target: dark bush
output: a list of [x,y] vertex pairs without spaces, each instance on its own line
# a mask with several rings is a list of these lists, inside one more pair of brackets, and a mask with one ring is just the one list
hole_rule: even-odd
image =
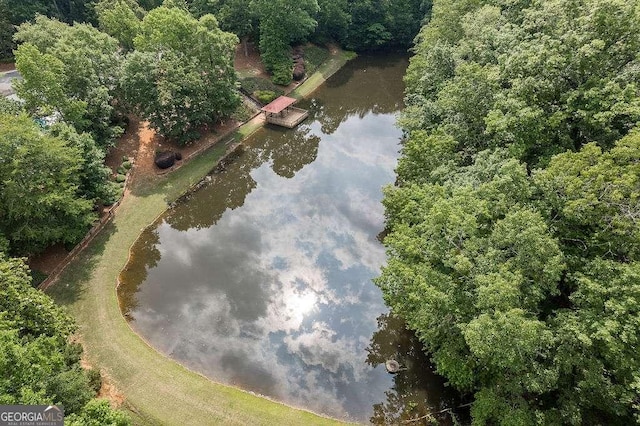
[[43,272],[38,270],[33,269],[29,272],[31,272],[32,282],[32,286],[37,288],[48,276],[47,274]]
[[171,151],[164,151],[158,153],[155,158],[155,164],[161,169],[166,169],[172,167],[175,162],[176,158],[175,153]]
[[102,378],[100,373],[99,370],[93,369],[84,370],[87,377],[89,385],[96,393],[96,394],[100,391],[102,384]]
[[305,76],[305,69],[304,65],[299,63],[295,65],[293,72],[293,79],[296,81],[301,81]]
[[182,159],[182,154],[180,152],[176,152],[175,155],[176,162],[177,161],[181,161]]

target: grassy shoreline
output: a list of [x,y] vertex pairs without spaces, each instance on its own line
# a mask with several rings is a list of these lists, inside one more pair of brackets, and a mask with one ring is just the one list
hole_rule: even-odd
[[[229,386],[218,384],[190,370],[155,350],[132,330],[119,309],[116,291],[117,277],[129,258],[129,250],[142,230],[166,210],[170,204],[203,178],[228,151],[222,143],[218,143],[171,174],[161,177],[155,183],[132,188],[117,210],[113,220],[67,268],[58,280],[46,291],[60,304],[66,306],[78,323],[80,336],[89,362],[102,370],[125,397],[125,408],[129,409],[136,424],[279,424],[329,425],[341,422],[284,405]],[[310,94],[353,56],[340,51],[300,86],[296,90],[295,96],[300,97]],[[236,142],[245,138],[260,127],[254,120],[232,133]]]

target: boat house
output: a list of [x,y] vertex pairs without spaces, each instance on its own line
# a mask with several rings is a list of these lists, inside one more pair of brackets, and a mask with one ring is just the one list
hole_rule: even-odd
[[270,103],[261,108],[261,109],[265,114],[266,121],[269,123],[289,128],[293,128],[308,117],[308,111],[306,110],[294,107],[293,105],[297,100],[293,98],[284,96],[281,96]]

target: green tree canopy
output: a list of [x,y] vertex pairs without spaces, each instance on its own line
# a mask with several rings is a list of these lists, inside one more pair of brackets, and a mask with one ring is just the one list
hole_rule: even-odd
[[215,16],[206,15],[197,20],[182,8],[159,7],[149,12],[142,21],[141,30],[134,40],[136,51],[129,55],[123,67],[123,76],[120,83],[126,101],[162,135],[185,142],[197,138],[198,126],[211,123],[230,114],[238,106],[239,98],[235,89],[236,76],[233,66],[233,58],[238,40],[236,36],[219,29]]
[[68,146],[76,148],[80,152],[79,189],[78,194],[83,198],[91,201],[98,205],[109,205],[115,202],[119,193],[119,186],[114,182],[110,180],[111,173],[111,169],[105,165],[105,152],[95,142],[91,135],[87,133],[78,134],[73,127],[63,123],[55,123],[48,130],[49,134],[54,137],[62,139]]
[[106,401],[93,400],[96,394],[94,379],[97,372],[83,370],[80,365],[81,345],[69,343],[69,338],[76,328],[71,318],[44,293],[32,287],[29,270],[22,259],[10,258],[0,251],[0,404],[61,404],[70,420],[84,419],[82,424],[92,424],[125,426],[131,423],[124,413],[112,410]]
[[385,191],[388,263],[378,281],[388,304],[414,329],[433,359],[437,369],[455,388],[475,395],[471,411],[474,424],[630,424],[640,422],[640,357],[636,348],[640,334],[640,293],[638,289],[640,193],[640,133],[633,129],[638,120],[637,26],[640,22],[638,5],[616,0],[546,1],[443,1],[435,1],[432,21],[422,29],[406,78],[408,107],[401,120],[407,133],[397,171],[397,186]]
[[613,151],[602,153],[596,145],[587,145],[579,152],[554,156],[548,168],[530,175],[523,164],[509,157],[507,150],[480,152],[472,165],[464,167],[432,164],[429,182],[410,184],[386,191],[385,204],[390,232],[385,241],[390,258],[378,282],[389,305],[405,318],[429,350],[438,369],[457,389],[476,393],[472,413],[479,424],[516,419],[522,424],[534,424],[541,418],[543,424],[578,424],[598,418],[606,423],[627,422],[640,414],[639,407],[633,403],[640,372],[640,357],[634,349],[640,332],[640,294],[635,277],[639,266],[637,224],[640,190],[637,160],[640,138],[635,133],[617,143]]
[[143,19],[145,12],[138,4],[135,0],[101,0],[95,5],[100,30],[101,30],[118,40],[123,48],[129,51],[133,50],[133,41],[140,31],[141,21]]
[[637,53],[640,12],[633,2],[622,2],[617,0],[490,2],[470,1],[452,2],[448,1],[436,2],[432,22],[421,31],[418,45],[407,76],[409,107],[402,124],[408,128],[441,129],[455,137],[460,147],[470,155],[488,147],[509,146],[514,155],[530,163],[545,162],[554,154],[594,141],[608,148],[631,129],[640,118],[639,81]]
[[292,63],[289,51],[291,43],[303,41],[313,32],[317,25],[315,17],[319,9],[318,2],[314,0],[252,0],[251,7],[255,9],[259,18],[260,32],[260,48],[262,59],[268,71],[274,73],[274,82],[287,85],[291,80],[292,76]]
[[73,244],[81,239],[96,217],[93,211],[93,201],[80,197],[81,173],[84,161],[79,147],[73,146],[60,138],[44,133],[29,116],[23,114],[18,116],[10,115],[0,115],[0,156],[3,160],[0,165],[0,232],[9,240],[12,250],[21,254],[35,253],[57,242]]
[[118,53],[118,41],[87,24],[76,24],[72,26],[39,15],[33,23],[22,24],[15,36],[16,40],[22,42],[16,52],[16,65],[24,79],[16,84],[17,93],[24,101],[28,111],[41,117],[57,112],[65,122],[72,125],[80,132],[89,132],[101,146],[108,146],[122,133],[122,129],[113,124],[115,116],[114,99],[120,61]]
[[424,18],[428,16],[431,6],[431,1],[425,2],[421,0],[397,0],[393,1],[379,0],[348,0],[348,7],[350,18],[345,43],[348,48],[356,50],[374,50],[392,47],[409,47],[420,28]]
[[80,22],[94,22],[94,16],[92,8],[93,0],[56,0],[52,1],[46,0],[0,0],[0,59],[6,59],[11,60],[13,57],[13,51],[16,47],[13,37],[16,27],[25,22],[31,21],[38,15],[42,15],[57,19],[67,23]]

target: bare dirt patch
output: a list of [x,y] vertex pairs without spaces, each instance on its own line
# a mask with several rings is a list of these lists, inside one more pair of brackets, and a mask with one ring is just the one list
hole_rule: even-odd
[[[124,394],[117,390],[111,379],[101,371],[101,387],[97,394],[97,398],[106,398],[115,409],[121,407],[125,400]],[[84,351],[80,361],[81,367],[85,370],[90,370],[94,368],[86,358],[86,351]],[[79,339],[71,339],[81,343]]]
[[254,42],[247,42],[247,55],[245,55],[245,51],[243,43],[240,43],[236,49],[236,53],[234,61],[234,66],[236,70],[241,77],[258,77],[269,78],[269,76],[265,69],[260,57],[259,51]]
[[107,153],[105,160],[105,163],[112,171],[115,174],[122,163],[124,157],[135,160],[138,153],[140,142],[138,131],[140,124],[138,119],[133,116],[129,116],[129,123],[125,132],[119,139],[114,147],[110,148]]
[[108,377],[106,377],[102,372],[102,384],[97,396],[99,398],[105,398],[109,400],[112,406],[116,408],[121,407],[125,400],[124,394],[118,390]]
[[63,244],[56,244],[46,249],[40,254],[29,259],[29,265],[31,269],[36,270],[48,275],[61,263],[64,261],[69,252],[66,249]]

